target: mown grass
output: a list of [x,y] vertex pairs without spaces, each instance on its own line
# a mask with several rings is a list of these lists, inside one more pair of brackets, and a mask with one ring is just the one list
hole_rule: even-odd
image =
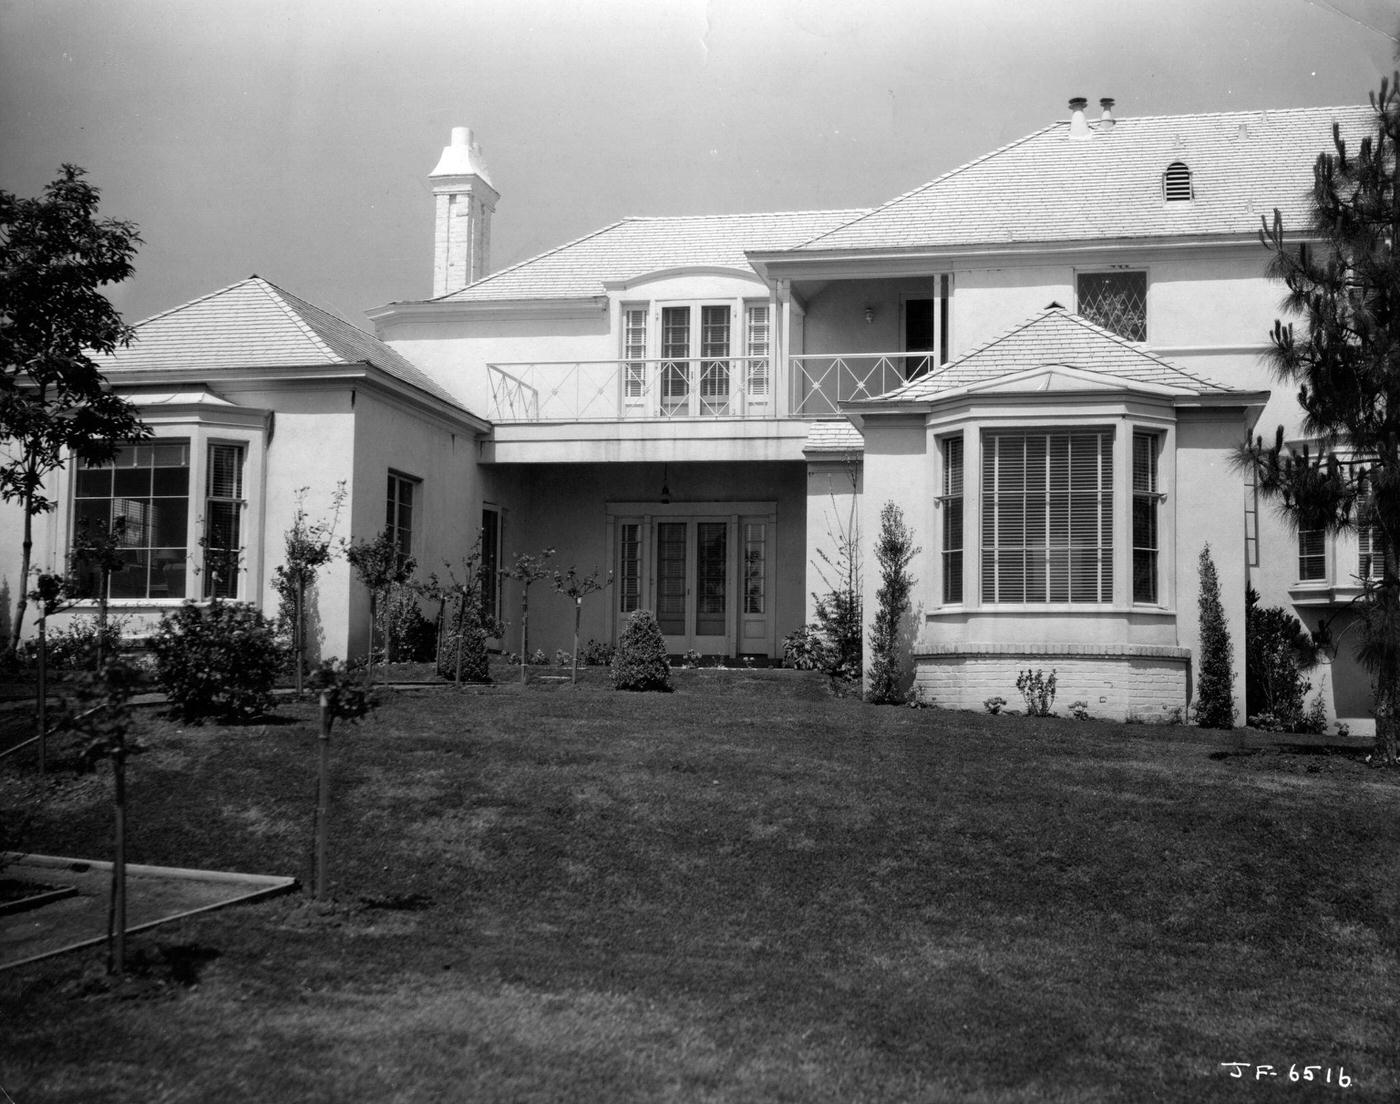
[[[1231,751],[1231,740],[1194,731],[886,708],[830,698],[818,678],[789,671],[679,671],[674,695],[617,695],[592,671],[579,688],[551,682],[393,695],[366,726],[336,735],[333,905],[291,898],[211,914],[139,936],[146,971],[123,985],[104,984],[96,951],[0,974],[0,1085],[22,1104],[55,1100],[888,1101],[1298,1100],[1326,1089],[1287,1082],[1289,1063],[1346,1067],[1349,1099],[1394,1100],[1400,1092],[1400,781],[1344,755]],[[132,861],[306,875],[313,805],[315,736],[308,707],[283,707],[289,722],[238,729],[147,722],[148,752],[131,763]],[[110,849],[106,778],[62,776],[42,789],[23,763],[0,764],[0,801],[28,811],[26,848],[100,858]],[[1273,1064],[1284,1076],[1259,1083],[1229,1079],[1220,1062]]]

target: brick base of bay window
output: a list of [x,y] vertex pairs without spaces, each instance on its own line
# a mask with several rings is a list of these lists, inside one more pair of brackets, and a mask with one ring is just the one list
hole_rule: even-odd
[[1066,716],[1073,701],[1086,701],[1092,718],[1123,721],[1164,722],[1184,719],[1187,703],[1190,649],[1160,646],[1130,645],[1035,645],[966,644],[923,648],[915,652],[915,690],[941,708],[981,710],[987,698],[1003,697],[1008,712],[1021,712],[1025,703],[1016,686],[1018,675],[1026,669],[1056,672],[1057,688],[1053,711]]

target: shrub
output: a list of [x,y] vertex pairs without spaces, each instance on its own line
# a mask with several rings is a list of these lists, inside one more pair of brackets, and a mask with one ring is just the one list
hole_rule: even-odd
[[701,667],[703,658],[699,652],[694,649],[689,649],[682,657],[681,666],[691,669],[697,669]]
[[443,677],[455,680],[457,673],[457,653],[459,646],[463,648],[462,655],[461,678],[473,682],[489,682],[489,663],[486,645],[487,637],[486,632],[475,618],[468,618],[460,631],[455,626],[444,635],[437,662],[437,672]]
[[1052,668],[1050,675],[1046,678],[1041,669],[1032,672],[1028,669],[1019,675],[1016,684],[1024,699],[1028,716],[1050,716],[1056,692],[1056,670]]
[[565,667],[571,667],[573,662],[573,656],[567,651],[561,649],[556,651],[554,661],[556,666]]
[[273,683],[284,658],[272,623],[250,605],[212,599],[206,608],[190,602],[164,617],[151,643],[156,659],[156,675],[178,717],[196,723],[210,717],[248,719],[271,709]]
[[1320,692],[1304,712],[1297,730],[1300,732],[1319,735],[1326,732],[1329,724],[1326,707]]
[[580,651],[580,662],[586,666],[610,666],[614,655],[615,649],[611,643],[603,644],[591,638]]
[[548,657],[544,650],[538,648],[529,656],[529,664],[537,666],[547,666],[549,662]]
[[826,642],[821,627],[815,624],[801,626],[784,638],[784,666],[800,670],[814,670],[823,669],[827,660]]
[[1082,721],[1090,719],[1090,712],[1088,702],[1083,700],[1079,700],[1070,704],[1069,709],[1070,714],[1074,719]]
[[47,641],[46,663],[53,670],[84,670],[93,668],[98,651],[98,641],[102,640],[102,654],[107,657],[114,657],[123,650],[123,631],[127,618],[109,617],[104,628],[96,618],[75,617],[62,629],[50,631]]
[[877,594],[877,609],[870,636],[872,662],[868,672],[867,700],[873,703],[897,703],[902,702],[904,674],[900,650],[899,633],[904,616],[909,607],[909,597],[914,581],[908,570],[909,563],[920,550],[913,543],[913,536],[904,522],[902,512],[894,502],[887,502],[882,509],[880,534],[876,546],[876,556],[881,576],[881,584]]
[[615,689],[640,691],[655,690],[670,690],[669,664],[663,636],[651,611],[642,609],[633,613],[623,631],[612,664],[612,678]]
[[1005,698],[998,696],[993,696],[984,700],[984,707],[989,714],[994,715],[998,715],[1007,703]]
[[1199,557],[1200,593],[1199,606],[1200,656],[1196,703],[1197,724],[1201,727],[1227,729],[1234,727],[1232,649],[1220,600],[1218,577],[1210,554],[1209,545],[1204,545]]
[[1259,607],[1257,593],[1251,588],[1247,593],[1245,644],[1246,710],[1249,714],[1273,713],[1287,728],[1299,730],[1304,721],[1304,701],[1312,685],[1301,672],[1315,665],[1317,648],[1312,638],[1296,617],[1279,607]]

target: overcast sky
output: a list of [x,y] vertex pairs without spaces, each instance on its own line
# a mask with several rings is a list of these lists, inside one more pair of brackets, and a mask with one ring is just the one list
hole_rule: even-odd
[[432,205],[426,178],[455,124],[473,127],[501,198],[493,224],[493,268],[504,267],[626,216],[850,207],[875,205],[1060,117],[1072,95],[1116,97],[1118,116],[1360,103],[1393,66],[1400,4],[1387,0],[961,0],[402,0],[382,4],[359,0],[0,0],[0,188],[34,195],[65,161],[84,166],[103,193],[103,212],[138,222],[144,239],[134,280],[113,295],[131,322],[256,273],[364,325],[363,310],[389,301],[426,297],[431,291]]

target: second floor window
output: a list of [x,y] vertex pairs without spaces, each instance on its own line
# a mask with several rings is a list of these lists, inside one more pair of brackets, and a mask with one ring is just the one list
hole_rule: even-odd
[[1077,313],[1097,325],[1130,341],[1143,342],[1147,341],[1147,292],[1146,271],[1110,271],[1106,272],[1082,272],[1078,274],[1076,287]]

